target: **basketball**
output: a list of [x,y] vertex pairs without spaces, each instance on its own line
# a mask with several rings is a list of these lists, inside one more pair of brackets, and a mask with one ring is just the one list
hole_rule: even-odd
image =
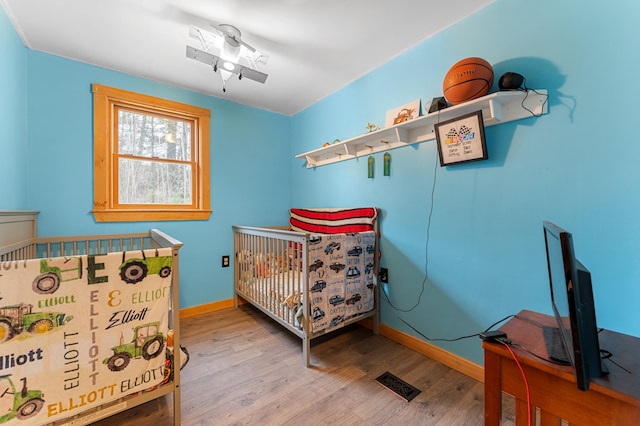
[[461,60],[454,64],[445,75],[443,83],[443,93],[446,99],[450,104],[455,105],[481,97],[488,93],[493,83],[493,68],[487,61],[481,58],[473,57],[469,57]]

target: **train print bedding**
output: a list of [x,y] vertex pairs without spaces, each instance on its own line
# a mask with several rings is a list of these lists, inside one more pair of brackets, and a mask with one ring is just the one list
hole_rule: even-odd
[[303,339],[303,360],[306,366],[310,365],[310,341],[314,338],[365,318],[372,318],[374,332],[378,333],[377,285],[377,208],[370,207],[346,209],[291,209],[289,227],[279,228],[262,228],[234,226],[235,266],[235,296],[244,299]]
[[157,391],[171,381],[165,391],[174,391],[178,373],[171,366],[172,361],[181,362],[172,349],[179,346],[176,318],[173,313],[179,242],[153,229],[150,233],[103,236],[28,240],[21,244],[25,252],[13,250],[0,250],[0,385],[0,424],[85,424],[136,404],[129,398]]

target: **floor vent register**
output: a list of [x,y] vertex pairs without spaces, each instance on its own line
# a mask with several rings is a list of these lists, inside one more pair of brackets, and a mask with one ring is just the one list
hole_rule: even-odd
[[390,390],[408,402],[409,402],[418,395],[421,391],[413,386],[407,383],[389,372],[386,372],[376,378],[376,381],[383,385],[386,388]]

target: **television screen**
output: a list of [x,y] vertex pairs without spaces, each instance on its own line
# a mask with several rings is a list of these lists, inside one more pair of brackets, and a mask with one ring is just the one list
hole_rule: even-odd
[[552,306],[556,321],[557,327],[542,327],[549,357],[558,363],[572,365],[579,390],[587,390],[591,378],[602,376],[607,371],[602,367],[590,273],[576,258],[574,253],[572,234],[552,223],[545,221],[543,223]]

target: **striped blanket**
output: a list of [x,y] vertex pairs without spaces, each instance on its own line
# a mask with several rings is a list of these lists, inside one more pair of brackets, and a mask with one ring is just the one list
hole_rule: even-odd
[[294,231],[303,232],[329,234],[353,233],[370,231],[374,230],[374,225],[379,211],[374,207],[367,207],[365,208],[320,208],[310,209],[294,208],[290,209],[290,229]]

